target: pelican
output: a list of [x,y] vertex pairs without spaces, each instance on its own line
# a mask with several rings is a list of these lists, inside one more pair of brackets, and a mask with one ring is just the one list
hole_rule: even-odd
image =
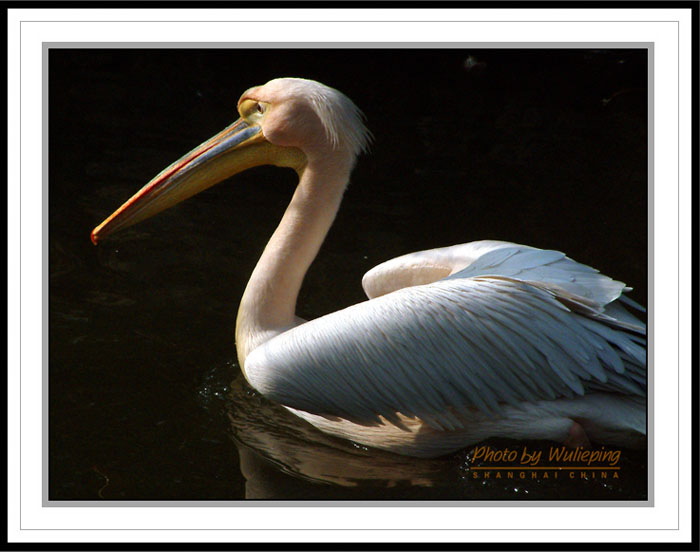
[[623,294],[632,289],[560,253],[501,241],[480,241],[407,254],[375,266],[361,280],[368,300],[308,322],[294,315],[301,284],[332,224],[358,155],[367,149],[370,138],[359,109],[341,92],[312,80],[281,77],[245,91],[238,102],[239,119],[159,173],[91,233],[93,244],[246,169],[265,164],[295,169],[300,179],[287,209],[259,259],[240,302],[235,332],[238,361],[250,386],[324,432],[368,446],[415,457],[437,457],[489,438],[548,439],[573,447],[590,445],[590,441],[624,447],[642,447],[646,438],[646,326],[622,306],[642,309]]

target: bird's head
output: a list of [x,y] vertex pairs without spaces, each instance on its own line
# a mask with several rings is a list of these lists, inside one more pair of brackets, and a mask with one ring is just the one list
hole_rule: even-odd
[[96,244],[107,236],[152,216],[246,169],[262,165],[273,165],[293,168],[300,174],[309,164],[335,162],[352,165],[354,158],[368,146],[370,135],[362,121],[361,112],[347,97],[338,91],[315,81],[295,78],[280,78],[246,91],[238,102],[239,119],[162,171],[91,232],[91,240]]
[[369,134],[362,121],[362,114],[349,98],[338,91],[315,81],[296,78],[278,78],[262,86],[251,88],[242,95],[238,103],[238,108],[242,118],[259,125],[266,140],[275,145],[300,148],[308,158],[340,154],[348,154],[354,158],[368,146]]

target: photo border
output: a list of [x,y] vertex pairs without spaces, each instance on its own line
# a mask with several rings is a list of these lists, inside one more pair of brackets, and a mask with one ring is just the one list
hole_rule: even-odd
[[[16,162],[16,157],[13,157],[13,150],[11,146],[11,140],[7,140],[10,147],[10,156],[8,164],[10,186],[8,190],[8,240],[9,266],[12,266],[12,260],[20,259],[16,270],[21,270],[23,266],[23,261],[21,253],[22,249],[21,245],[17,248],[18,242],[12,240],[23,240],[24,236],[19,237],[16,232],[21,226],[21,220],[17,219],[21,217],[22,210],[21,197],[21,193],[12,187],[13,176],[17,176],[18,170],[18,166]],[[17,90],[12,88],[12,71],[15,69],[13,61],[16,61],[16,54],[13,58],[12,47],[12,39],[17,37],[12,37],[12,29],[8,22],[8,60],[9,72],[8,79],[8,98],[11,106],[14,99],[15,102],[19,99],[20,110],[15,115],[12,110],[8,111],[8,120],[10,129],[8,136],[14,136],[13,131],[16,127],[11,124],[19,122],[14,120],[18,114],[22,113],[21,108],[22,95],[17,99]],[[10,322],[13,320],[12,315],[18,315],[22,312],[20,304],[21,297],[23,297],[21,276],[16,281],[17,273],[11,270],[8,274],[8,281],[9,289],[12,290],[14,284],[20,290],[16,297],[10,293],[8,296],[8,303]],[[13,354],[17,354],[18,350],[12,348],[19,340],[17,335],[11,330],[9,334],[9,340],[8,344],[10,356],[10,373],[8,377],[8,393],[13,390],[12,384],[21,383],[21,379],[13,370],[18,370],[18,365],[12,366]],[[684,245],[684,253],[689,243],[685,242],[679,229],[678,245],[679,251],[679,263],[683,263],[679,268],[678,278],[680,287],[681,282],[687,286],[690,286],[689,272],[690,255],[686,261],[681,259],[680,248]],[[664,4],[664,11],[668,11],[679,8],[679,4],[681,8],[691,8],[688,4],[692,4],[693,9],[692,12],[692,42],[697,48],[697,15],[698,17],[697,7],[692,3],[675,3],[673,4]],[[678,154],[679,165],[681,160],[681,155],[684,155],[686,163],[692,158],[687,155],[690,149],[690,144],[681,141],[682,123],[679,111],[678,131],[679,135]],[[696,424],[698,407],[697,406],[697,379],[692,386],[683,390],[687,393],[692,393],[695,399],[692,404],[692,419],[688,422]],[[692,177],[688,172],[684,172],[688,167],[678,167],[678,179],[691,177],[693,182],[697,183],[697,159],[693,159],[692,163]],[[697,114],[697,58],[694,58],[692,67],[693,75],[693,85],[695,93],[691,97]],[[8,419],[8,436],[12,443],[12,438],[20,437],[20,444],[19,451],[22,451],[21,435],[12,424],[12,418]],[[681,332],[681,324],[679,324],[679,331],[678,336],[680,349],[680,339],[686,340],[690,334],[690,327]],[[17,458],[9,454],[8,459],[8,467],[12,474],[12,468],[21,467],[22,463],[13,465],[13,459],[16,463]],[[681,208],[680,203],[678,209],[680,215],[686,215],[690,212],[691,206],[690,201]],[[694,431],[692,434],[692,452],[697,460],[697,436]],[[694,118],[692,131],[697,146],[697,122]],[[678,48],[679,78],[681,78],[680,64],[682,56],[680,42]],[[688,93],[679,86],[678,94],[679,104],[677,108],[680,111],[680,104],[681,94],[686,94]],[[692,491],[693,497],[693,504],[697,505],[697,488],[693,487]],[[13,496],[11,492],[18,490],[12,488],[14,482],[10,478],[9,483],[10,498]],[[697,302],[693,302],[693,322],[697,314]],[[693,525],[693,539],[697,543],[697,525]],[[686,316],[690,313],[684,311],[679,307],[678,317]],[[17,535],[16,524],[14,527],[14,533],[11,522],[8,527],[13,535]],[[693,230],[697,230],[697,218],[692,217]],[[697,346],[693,347],[693,360],[697,361]],[[13,397],[9,395],[8,400],[11,408],[16,406],[12,401]],[[690,360],[687,356],[680,356],[679,362]],[[19,67],[20,73],[20,87],[22,80],[21,73],[22,65],[20,60]],[[683,458],[684,467],[689,467],[686,463],[689,459]],[[678,497],[680,502],[682,489],[679,487]],[[379,531],[387,531],[391,534],[396,534],[390,530],[376,529]],[[689,510],[683,512],[684,517],[690,514]],[[26,528],[26,531],[42,530],[37,528],[32,529]],[[515,528],[510,530],[518,532],[524,530]],[[679,472],[680,470],[681,455],[679,453]],[[679,433],[681,430],[681,421],[679,417]],[[20,318],[19,328],[22,328],[22,319]],[[57,529],[44,529],[47,531],[57,531]],[[630,534],[621,529],[621,534]],[[20,208],[18,211],[14,212],[18,204]],[[690,222],[684,218],[684,225]],[[681,151],[682,146],[688,149],[685,151]],[[19,173],[20,179],[15,182],[21,182],[21,173]],[[13,521],[13,517],[10,513],[10,522]],[[20,39],[18,44],[21,44],[21,29],[20,32]],[[692,207],[696,207],[696,204],[692,201]],[[443,529],[434,529],[437,531],[446,531]],[[567,16],[574,12],[567,11]],[[8,446],[8,453],[13,448]],[[679,516],[681,515],[680,506],[679,502]],[[280,531],[288,531],[288,529],[280,529]],[[13,343],[13,337],[18,340]],[[22,144],[21,134],[19,143]],[[679,225],[681,222],[681,217],[679,216]],[[15,390],[22,387],[15,386]],[[19,55],[21,60],[22,55],[20,51]],[[680,355],[685,354],[679,350]],[[689,345],[689,340],[684,342]],[[694,257],[693,262],[698,261]],[[19,360],[16,356],[13,360]],[[687,518],[682,521],[686,521],[691,518]],[[182,537],[176,537],[179,541]],[[19,397],[23,396],[20,391]],[[680,30],[680,19],[678,25]],[[679,517],[679,528],[681,521]],[[645,4],[649,6],[654,4]],[[298,43],[294,46],[300,46]],[[694,199],[697,200],[697,194]],[[21,520],[19,526],[21,529]],[[15,496],[21,496],[21,491],[20,494]],[[529,506],[530,504],[525,505],[525,507]],[[19,127],[21,132],[21,124]],[[25,292],[27,286],[25,284]],[[697,475],[697,467],[695,472]],[[522,508],[522,504],[518,504]],[[650,530],[655,530],[651,527]],[[468,529],[467,532],[473,529]],[[20,506],[20,513],[22,509]],[[269,529],[264,531],[271,531]]]

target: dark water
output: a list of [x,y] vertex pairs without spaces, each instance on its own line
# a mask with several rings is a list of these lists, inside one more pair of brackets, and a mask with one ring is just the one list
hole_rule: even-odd
[[[233,334],[237,306],[249,274],[294,190],[295,174],[275,168],[253,169],[121,234],[96,249],[89,241],[90,230],[165,166],[236,118],[235,105],[242,90],[281,75],[313,78],[346,92],[364,112],[375,139],[371,154],[361,157],[335,224],[299,295],[298,315],[310,319],[363,300],[361,275],[379,262],[407,252],[481,239],[500,239],[560,250],[634,287],[633,299],[647,305],[647,127],[646,52],[638,51],[286,50],[52,50],[49,57],[50,393],[49,494],[51,499],[422,499],[643,499],[647,497],[645,451],[623,451],[618,480],[587,478],[475,480],[472,448],[438,460],[417,460],[369,450],[322,435],[246,387],[236,362]],[[492,447],[540,447],[547,451],[551,443],[492,442]]]

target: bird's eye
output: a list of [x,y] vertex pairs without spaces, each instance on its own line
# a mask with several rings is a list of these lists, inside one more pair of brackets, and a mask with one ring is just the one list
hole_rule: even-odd
[[250,121],[256,122],[262,119],[266,112],[268,106],[266,102],[259,101],[249,98],[245,98],[240,101],[239,106],[239,112],[242,117]]

